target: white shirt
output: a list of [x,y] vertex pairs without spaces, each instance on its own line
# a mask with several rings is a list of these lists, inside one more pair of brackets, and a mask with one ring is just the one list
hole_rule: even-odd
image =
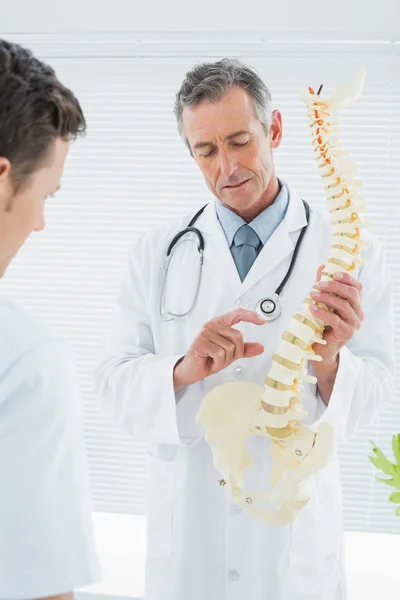
[[70,592],[76,588],[98,581],[99,573],[94,547],[91,520],[91,511],[83,433],[79,389],[72,357],[65,343],[51,328],[4,299],[0,299],[0,599],[35,598]]

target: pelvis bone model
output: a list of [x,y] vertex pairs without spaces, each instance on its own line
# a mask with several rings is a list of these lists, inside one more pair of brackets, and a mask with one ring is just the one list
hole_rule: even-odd
[[[313,344],[326,344],[323,338],[324,324],[308,308],[315,302],[307,296],[300,312],[294,314],[289,329],[282,334],[280,343],[272,358],[272,366],[265,380],[264,388],[249,382],[229,382],[215,387],[204,399],[197,416],[197,421],[205,427],[205,439],[212,449],[214,465],[221,474],[223,483],[227,485],[235,501],[243,506],[255,517],[274,525],[284,525],[293,521],[310,499],[310,477],[329,463],[334,447],[334,433],[330,425],[322,421],[315,433],[301,421],[307,414],[303,409],[304,381],[316,383],[316,378],[307,374],[307,362],[323,360],[313,351]],[[328,206],[332,220],[332,235],[330,253],[320,280],[329,280],[336,271],[352,271],[362,262],[360,255],[366,243],[360,238],[364,223],[359,215],[365,208],[358,191],[359,184],[354,178],[355,168],[334,137],[337,121],[331,114],[340,107],[357,99],[363,86],[366,71],[362,68],[356,80],[341,86],[329,97],[321,97],[321,87],[316,93],[311,88],[301,96],[307,106],[313,144],[319,169],[327,195]],[[272,461],[270,489],[264,492],[244,491],[244,472],[253,464],[245,446],[245,440],[253,434],[270,437]],[[263,508],[264,503],[272,508]]]

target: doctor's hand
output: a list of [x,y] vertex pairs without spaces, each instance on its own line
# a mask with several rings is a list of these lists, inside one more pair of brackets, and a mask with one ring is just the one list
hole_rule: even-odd
[[264,350],[263,345],[258,343],[245,343],[241,332],[232,327],[242,321],[260,325],[265,324],[266,321],[255,312],[244,309],[237,309],[212,319],[205,324],[186,354],[176,365],[174,371],[174,384],[175,392],[222,370],[238,359],[252,357],[262,354]]
[[336,371],[338,366],[338,359],[340,350],[354,335],[360,328],[364,318],[361,299],[362,286],[361,282],[347,273],[334,273],[334,280],[321,282],[320,277],[325,265],[321,265],[318,270],[316,279],[319,292],[313,290],[310,294],[311,298],[335,310],[329,313],[325,308],[315,306],[311,307],[312,312],[325,323],[326,327],[323,335],[326,345],[314,344],[313,349],[323,358],[322,362],[314,362],[313,365],[317,375]]

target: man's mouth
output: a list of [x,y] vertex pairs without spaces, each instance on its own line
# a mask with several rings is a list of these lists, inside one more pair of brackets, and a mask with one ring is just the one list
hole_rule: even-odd
[[237,184],[223,186],[226,188],[229,189],[237,189],[245,185],[249,179],[247,179]]

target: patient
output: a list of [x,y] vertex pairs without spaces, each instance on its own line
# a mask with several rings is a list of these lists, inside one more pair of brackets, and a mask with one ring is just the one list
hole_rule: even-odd
[[[98,581],[98,569],[92,534],[90,501],[81,412],[81,402],[73,360],[62,338],[48,326],[4,298],[0,286],[0,599],[31,599],[51,597],[69,600],[74,589]],[[30,234],[44,230],[44,207],[46,198],[58,191],[70,142],[85,131],[85,122],[80,105],[72,93],[59,82],[53,70],[33,57],[31,53],[20,46],[0,40],[0,277],[4,276],[8,266]]]

